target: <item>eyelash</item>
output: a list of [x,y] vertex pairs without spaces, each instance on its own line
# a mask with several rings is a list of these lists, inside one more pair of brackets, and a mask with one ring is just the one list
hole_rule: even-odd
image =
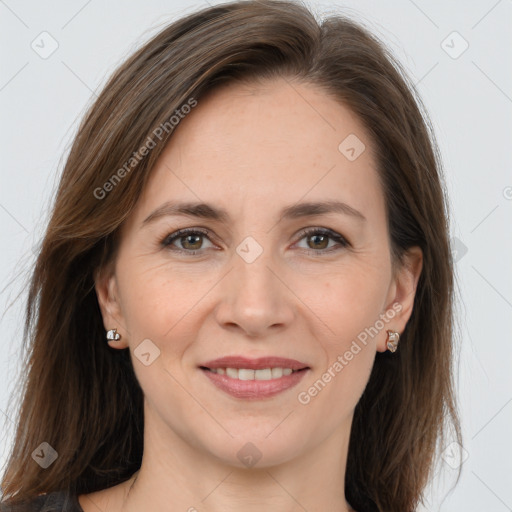
[[[326,249],[321,249],[317,250],[311,249],[303,249],[309,254],[316,256],[321,256],[327,253],[329,254],[336,251],[350,246],[351,244],[341,235],[332,230],[325,228],[317,228],[316,227],[303,229],[298,235],[300,237],[298,241],[299,241],[308,236],[315,235],[327,236],[338,243],[338,247],[333,247]],[[204,236],[209,238],[210,231],[199,228],[185,228],[177,231],[166,236],[160,243],[161,246],[168,249],[174,241],[187,235],[195,234]],[[189,256],[200,254],[203,249],[195,250],[190,250],[175,248],[169,250],[181,253],[185,253]]]

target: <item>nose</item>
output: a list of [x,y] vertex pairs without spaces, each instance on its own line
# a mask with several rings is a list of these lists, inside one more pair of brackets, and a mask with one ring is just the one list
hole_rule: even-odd
[[256,260],[249,263],[237,254],[232,258],[233,267],[223,280],[221,288],[221,298],[216,310],[216,320],[223,328],[245,334],[251,337],[263,337],[268,334],[272,334],[279,329],[283,330],[290,326],[295,318],[293,302],[293,294],[286,282],[286,277],[272,258],[269,251],[264,251]]

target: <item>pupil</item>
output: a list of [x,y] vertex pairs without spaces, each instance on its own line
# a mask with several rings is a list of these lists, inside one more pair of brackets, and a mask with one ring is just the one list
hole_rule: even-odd
[[[312,243],[314,243],[315,245],[319,238],[321,243],[326,241],[328,237],[325,235],[313,235],[312,239],[316,241]],[[320,247],[323,248],[325,247],[325,244],[324,244]],[[315,247],[318,248],[318,245]]]
[[[185,241],[185,245],[187,244],[189,240],[197,239],[196,240],[196,242],[191,241],[191,245],[198,244],[200,241],[200,236],[198,235],[186,235],[188,236],[184,237]],[[193,247],[194,249],[198,247]]]

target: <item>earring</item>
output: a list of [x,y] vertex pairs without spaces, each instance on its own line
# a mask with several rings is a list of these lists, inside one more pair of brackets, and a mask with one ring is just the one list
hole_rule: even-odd
[[391,331],[389,330],[387,331],[388,337],[386,344],[389,351],[394,352],[397,350],[400,334],[397,332]]
[[117,329],[112,329],[108,331],[106,335],[106,339],[110,341],[111,340],[118,340],[122,337],[121,336],[118,332],[117,334]]

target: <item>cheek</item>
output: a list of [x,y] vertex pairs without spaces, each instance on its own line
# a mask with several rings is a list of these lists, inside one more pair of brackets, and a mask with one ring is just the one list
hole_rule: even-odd
[[305,415],[309,418],[323,418],[322,422],[323,428],[334,428],[352,414],[369,380],[376,352],[369,346],[362,346],[358,349],[353,351],[347,350],[352,355],[347,359],[347,351],[339,351],[326,368],[309,383],[309,387],[302,387],[297,396],[299,402],[302,406]]
[[[123,316],[129,337],[129,341],[133,364],[138,379],[146,394],[160,393],[158,382],[163,383],[166,392],[175,387],[173,377],[179,369],[186,357],[187,352],[197,340],[197,336],[209,291],[218,283],[219,277],[202,271],[196,273],[182,272],[174,266],[167,262],[156,264],[141,264],[143,258],[124,261],[119,273],[124,278],[119,282],[123,305]],[[151,353],[150,360],[156,355],[154,362],[146,367],[137,359],[146,345]]]
[[339,271],[332,271],[318,275],[313,279],[303,278],[296,284],[297,295],[302,298],[307,307],[316,314],[317,319],[323,327],[320,331],[325,333],[324,339],[328,339],[330,347],[337,350],[341,349],[361,332],[374,325],[382,311],[389,285],[389,277],[386,268],[379,266],[348,264],[341,267]]
[[153,336],[158,340],[163,340],[171,330],[178,330],[182,322],[193,309],[211,286],[210,280],[206,274],[197,275],[185,274],[178,271],[168,262],[155,264],[143,262],[143,255],[138,262],[134,259],[124,262],[118,273],[124,277],[120,284],[123,308],[123,314],[129,331],[133,337],[146,337]]
[[336,275],[325,287],[324,308],[326,318],[335,334],[330,339],[331,341],[324,340],[323,346],[328,359],[326,380],[330,383],[331,392],[326,394],[326,399],[330,394],[332,400],[339,401],[353,408],[357,404],[370,376],[376,353],[376,341],[382,336],[387,324],[382,319],[382,315],[389,283],[389,273],[385,267],[375,266],[351,268],[347,273]]
[[[316,315],[316,333],[322,333],[315,338],[324,356],[315,376],[320,381],[315,381],[314,389],[306,390],[306,401],[310,398],[317,401],[317,405],[339,403],[342,411],[355,407],[368,381],[374,362],[376,350],[376,342],[382,334],[384,323],[380,320],[389,282],[386,269],[382,267],[368,265],[347,267],[337,272],[326,275],[316,281],[315,294],[310,286],[301,290],[302,296],[307,297],[307,305]],[[323,396],[316,400],[316,394]]]
[[323,356],[320,364],[309,382],[301,387],[297,396],[299,403],[305,407],[305,412],[310,418],[314,416],[323,417],[327,427],[334,427],[351,413],[357,404],[368,382],[374,362],[378,336],[382,336],[381,330],[374,328],[380,317],[384,286],[383,282],[368,273],[364,275],[353,270],[350,274],[333,276],[329,280],[323,282],[322,293],[317,293],[315,306],[311,308],[318,314],[317,333],[322,328],[322,335],[316,336],[316,341],[321,348]]
[[194,308],[208,289],[208,280],[192,279],[177,272],[167,263],[154,265],[142,264],[142,256],[139,261],[135,259],[123,262],[123,267],[119,269],[123,277],[119,282],[123,305],[123,315],[129,335],[130,352],[135,373],[146,398],[154,408],[169,407],[168,414],[171,414],[171,404],[185,403],[188,398],[177,384],[182,378],[177,371],[177,367],[188,347],[193,344],[197,328],[193,313]]

